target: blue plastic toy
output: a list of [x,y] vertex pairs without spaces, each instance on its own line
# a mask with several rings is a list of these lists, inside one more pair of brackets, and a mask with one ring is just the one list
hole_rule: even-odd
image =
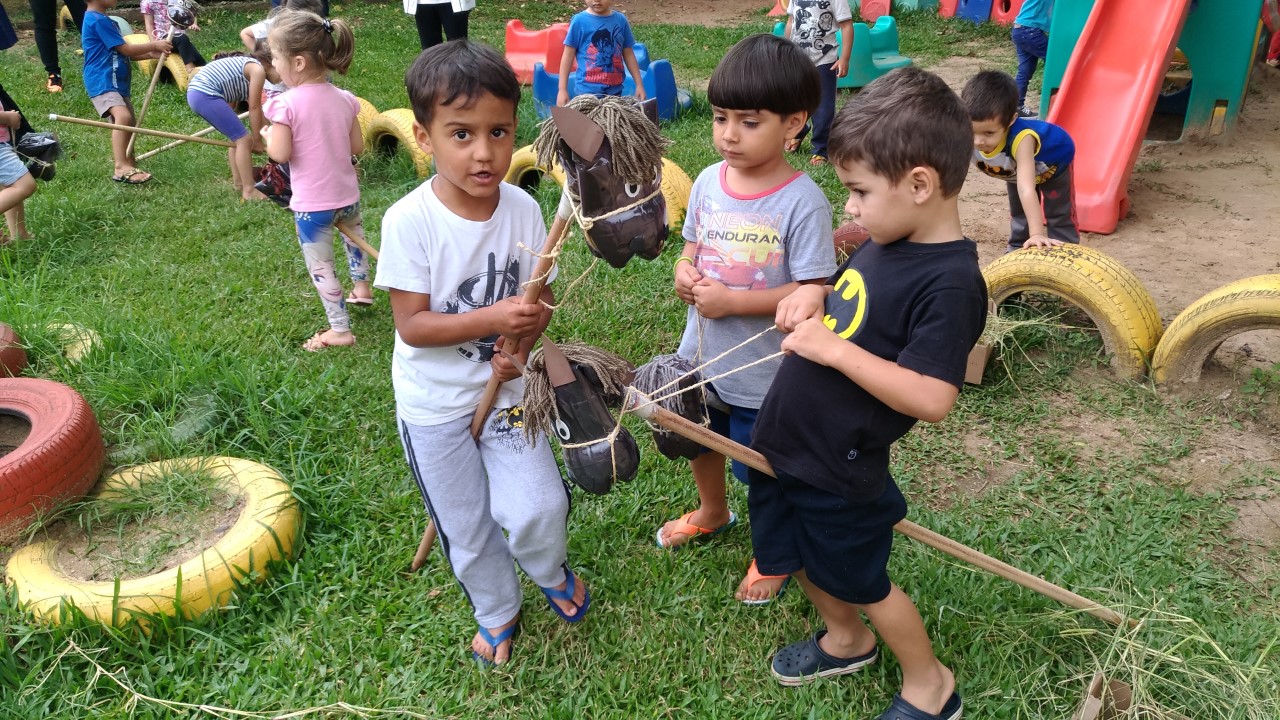
[[[836,82],[839,89],[861,88],[893,69],[912,65],[912,60],[900,54],[898,29],[894,17],[882,15],[871,28],[864,23],[853,23],[854,36],[848,74]],[[785,23],[775,23],[773,34],[781,37],[785,30]],[[841,33],[837,31],[837,46],[841,41]]]
[[[634,48],[647,98],[657,98],[659,119],[663,121],[670,121],[692,106],[692,99],[689,93],[676,87],[674,71],[669,61],[664,59],[650,62],[647,49],[642,43],[636,43]],[[546,118],[555,104],[559,90],[558,74],[547,71],[543,63],[535,63],[532,82],[535,111],[538,118]],[[621,91],[624,96],[635,94],[635,83],[628,72]],[[571,75],[568,80],[568,90],[571,98],[576,96],[575,78]]]
[[967,20],[976,24],[981,24],[986,22],[991,18],[992,4],[992,0],[959,0],[955,16]]

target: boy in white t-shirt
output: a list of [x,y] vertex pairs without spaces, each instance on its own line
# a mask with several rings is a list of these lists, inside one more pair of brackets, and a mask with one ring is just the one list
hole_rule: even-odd
[[[521,296],[547,234],[538,203],[517,187],[503,182],[513,154],[520,85],[504,57],[491,48],[462,39],[430,48],[419,55],[405,76],[415,120],[413,131],[420,148],[433,155],[438,173],[392,206],[383,217],[381,256],[374,287],[389,291],[396,333],[392,372],[400,434],[411,472],[439,533],[446,557],[474,612],[479,629],[472,642],[473,656],[482,664],[500,664],[509,659],[522,596],[512,560],[542,589],[552,611],[568,622],[579,622],[589,608],[590,594],[566,564],[569,495],[546,436],[527,441],[521,423],[523,383],[510,356],[523,360],[550,319],[551,291],[544,288],[540,303],[522,304]],[[504,382],[477,438],[472,438],[469,427],[491,373]]]

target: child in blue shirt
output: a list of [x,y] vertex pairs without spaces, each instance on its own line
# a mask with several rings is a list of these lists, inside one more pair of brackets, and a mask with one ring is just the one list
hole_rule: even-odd
[[[620,95],[625,77],[623,70],[624,64],[635,82],[637,99],[643,101],[646,97],[634,49],[635,41],[625,14],[612,11],[612,0],[586,0],[586,10],[575,15],[571,20],[559,69],[559,90],[556,105],[565,106],[571,98],[568,88],[569,73],[574,72],[575,94]],[[577,70],[572,70],[576,58]]]
[[[82,44],[84,55],[83,77],[87,93],[99,116],[119,125],[134,125],[134,115],[130,97],[130,59],[156,57],[172,51],[172,45],[163,39],[134,45],[125,43],[118,26],[104,12],[116,5],[117,0],[89,0],[82,29]],[[143,184],[151,179],[151,175],[136,168],[134,159],[127,149],[129,132],[113,129],[111,139],[114,164],[113,180],[132,185]]]
[[1024,3],[1015,18],[1011,34],[1018,61],[1016,80],[1018,91],[1018,114],[1024,117],[1034,117],[1035,113],[1026,108],[1025,99],[1029,83],[1036,70],[1038,62],[1043,62],[1046,57],[1052,0],[1024,0]]
[[1070,168],[1074,155],[1074,141],[1064,129],[1048,122],[1019,117],[1017,103],[1018,89],[1013,78],[1001,71],[982,71],[969,81],[962,92],[962,98],[972,122],[975,150],[972,158],[978,169],[990,176],[1007,181],[1011,216],[1011,232],[1008,251],[1026,247],[1045,247],[1080,242],[1075,220]]

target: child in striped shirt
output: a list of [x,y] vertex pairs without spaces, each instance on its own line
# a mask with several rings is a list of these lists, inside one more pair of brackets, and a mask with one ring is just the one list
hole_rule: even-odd
[[[268,58],[264,61],[257,57],[238,52],[217,57],[193,77],[188,85],[187,98],[189,106],[236,146],[227,151],[233,184],[244,200],[261,200],[267,197],[254,188],[252,169],[252,147],[264,124],[262,108],[263,86],[269,80],[279,83],[279,77]],[[248,102],[251,130],[246,130],[234,108],[241,102]]]

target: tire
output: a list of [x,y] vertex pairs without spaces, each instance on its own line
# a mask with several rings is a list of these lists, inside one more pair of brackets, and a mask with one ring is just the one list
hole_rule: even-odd
[[[175,53],[170,53],[165,57],[161,80],[168,79],[177,85],[179,89],[185,92],[190,79],[186,67],[181,58]],[[155,60],[150,59],[135,60],[139,74],[146,78],[148,85],[155,70]],[[124,36],[125,42],[129,44],[140,44],[150,42],[150,38],[144,34],[137,33]]]
[[0,323],[0,377],[18,377],[28,364],[27,356],[20,339],[14,330],[8,324]]
[[73,605],[91,619],[118,627],[141,615],[158,614],[191,618],[227,604],[239,583],[265,578],[268,561],[292,557],[300,527],[300,513],[289,486],[275,470],[252,461],[226,457],[174,459],[126,469],[107,478],[105,496],[115,488],[140,485],[144,477],[174,470],[204,470],[211,473],[223,490],[245,498],[243,511],[225,535],[199,555],[174,568],[144,577],[113,582],[84,582],[67,577],[54,563],[55,544],[49,541],[23,547],[7,562],[6,575],[20,602],[41,621],[55,624],[67,620],[63,604]]
[[1162,330],[1162,324],[1151,296],[1139,280],[1119,262],[1095,249],[1073,244],[1048,248],[1028,248],[1009,253],[988,265],[983,271],[991,302],[998,306],[1012,295],[1029,291],[1042,292],[1058,296],[1083,310],[1099,330],[1114,371],[1122,378],[1138,378],[1144,374]]
[[389,155],[402,150],[408,152],[414,163],[418,177],[425,178],[431,174],[431,157],[418,146],[413,134],[414,117],[411,110],[398,108],[378,113],[371,122],[368,131],[370,148]]
[[1173,320],[1156,348],[1152,362],[1152,374],[1156,384],[1191,383],[1198,382],[1204,365],[1223,342],[1234,335],[1255,330],[1280,329],[1280,273],[1248,278],[1234,282],[1210,292],[1189,306]]
[[[666,203],[668,226],[672,232],[680,232],[691,192],[692,182],[688,176],[677,164],[663,157],[661,189]],[[539,166],[532,145],[518,149],[513,155],[511,165],[504,179],[507,182],[518,186],[527,191],[537,187],[546,171],[544,167]],[[566,184],[562,168],[557,163],[550,171],[552,178],[562,187]]]
[[66,501],[82,498],[97,481],[105,460],[105,448],[95,416],[85,400],[70,387],[47,380],[31,378],[0,379],[0,414],[18,416],[31,424],[30,432],[16,449],[0,458],[0,543],[12,542],[36,519]]
[[357,120],[359,124],[361,131],[363,143],[367,152],[373,145],[373,139],[370,132],[370,127],[374,118],[378,115],[378,110],[373,104],[362,98],[357,97],[360,109],[357,115]]

